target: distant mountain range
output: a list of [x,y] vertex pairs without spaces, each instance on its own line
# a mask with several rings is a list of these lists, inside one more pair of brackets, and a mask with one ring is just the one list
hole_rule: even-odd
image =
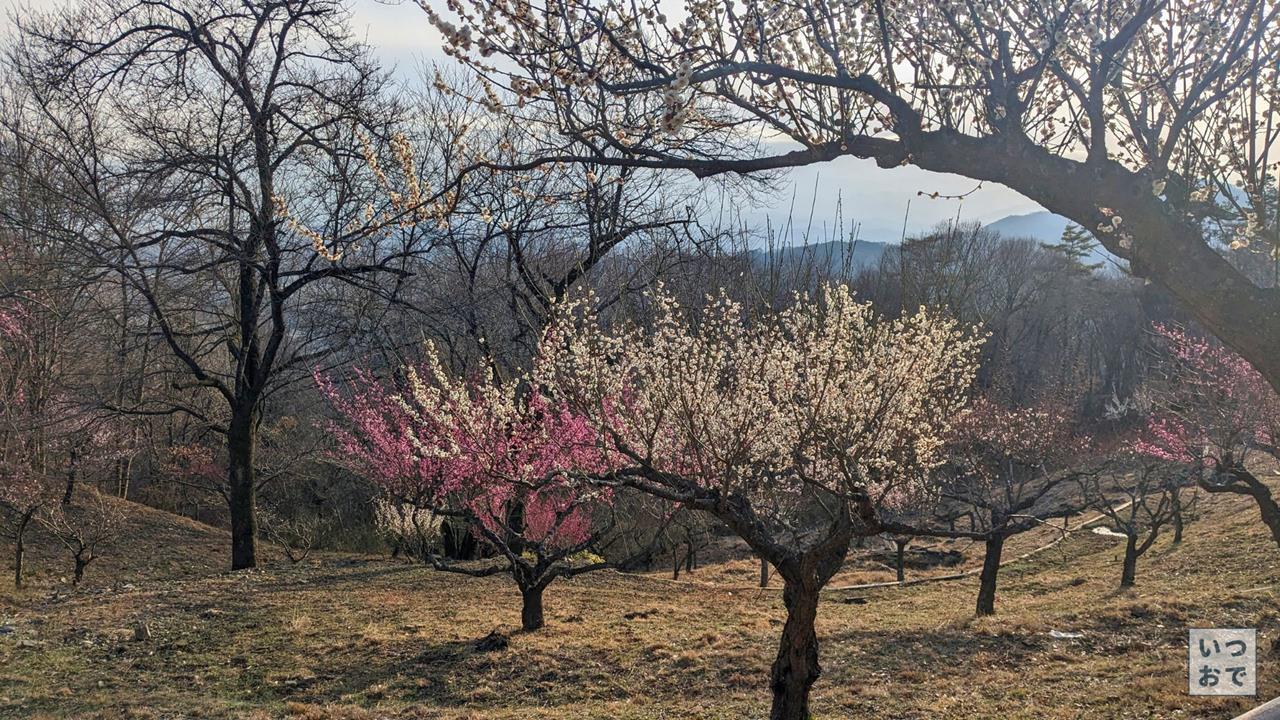
[[828,269],[840,269],[855,270],[865,267],[877,265],[890,244],[876,241],[858,240],[853,242],[845,241],[833,241],[803,245],[783,246],[760,250],[752,250],[750,254],[754,263],[761,266],[773,265],[781,269],[792,270],[806,265]]
[[[898,244],[858,239],[858,242],[834,241],[813,244],[776,247],[769,250],[754,250],[750,253],[753,260],[760,265],[773,264],[781,268],[792,269],[807,264],[828,268],[840,268],[853,270],[878,264],[886,250]],[[1047,211],[1040,211],[1027,214],[1007,216],[985,226],[1006,237],[1028,238],[1046,244],[1057,243],[1061,238],[1064,230],[1071,222],[1065,218]],[[1104,263],[1106,267],[1113,267],[1114,257],[1099,245],[1096,245],[1088,262]]]
[[[985,227],[1007,237],[1024,237],[1033,239],[1046,244],[1050,244],[1058,242],[1067,226],[1073,224],[1066,218],[1047,211],[1039,211],[1033,213],[1009,216],[989,224]],[[1095,242],[1092,252],[1086,262],[1091,263],[1101,263],[1107,268],[1114,267],[1118,259]]]

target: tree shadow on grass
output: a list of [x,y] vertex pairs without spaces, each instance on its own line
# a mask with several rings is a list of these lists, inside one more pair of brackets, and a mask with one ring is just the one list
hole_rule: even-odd
[[290,699],[316,703],[343,701],[367,706],[387,700],[397,704],[446,708],[467,708],[540,706],[585,700],[618,700],[626,695],[591,685],[580,662],[570,655],[556,655],[517,647],[523,632],[512,634],[509,647],[504,645],[505,637],[494,633],[461,640],[426,642],[401,641],[382,647],[378,653],[339,664],[324,663],[324,675],[333,680],[312,686],[301,693],[290,695]]

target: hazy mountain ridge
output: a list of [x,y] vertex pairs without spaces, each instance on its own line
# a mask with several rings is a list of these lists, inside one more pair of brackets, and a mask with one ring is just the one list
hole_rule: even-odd
[[810,244],[783,246],[753,250],[749,254],[753,263],[762,266],[775,265],[789,269],[806,264],[810,264],[827,268],[841,268],[856,269],[877,265],[887,249],[897,245],[883,242],[864,240],[854,241],[832,241]]
[[[831,241],[809,244],[793,245],[751,250],[749,254],[753,262],[759,265],[772,264],[791,269],[806,262],[828,268],[837,267],[853,270],[877,265],[885,253],[898,246],[898,242],[884,242],[860,239],[855,241]],[[1047,211],[1007,216],[986,225],[989,229],[1009,238],[1028,238],[1044,244],[1058,243],[1066,227],[1072,223],[1066,218]],[[1096,242],[1087,262],[1111,265],[1116,259]]]

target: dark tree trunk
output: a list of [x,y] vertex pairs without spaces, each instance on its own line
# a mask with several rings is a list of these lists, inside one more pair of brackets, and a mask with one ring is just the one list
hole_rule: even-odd
[[685,563],[686,572],[691,574],[695,568],[696,555],[694,546],[692,542],[688,542],[687,544]]
[[1127,535],[1123,565],[1122,576],[1120,584],[1120,588],[1129,588],[1133,586],[1135,582],[1136,570],[1136,564],[1138,556],[1137,539],[1137,534],[1131,533]]
[[1261,493],[1254,494],[1263,521],[1269,529],[1274,541],[1280,546],[1280,507],[1274,500],[1269,491]]
[[779,652],[772,669],[771,682],[773,698],[770,720],[808,720],[810,716],[809,707],[809,691],[821,672],[818,660],[818,646],[815,623],[819,593],[818,588],[809,586],[801,582],[786,580],[783,597],[787,615],[781,638]]
[[232,541],[232,570],[257,567],[256,553],[257,527],[256,516],[256,479],[254,469],[254,460],[256,441],[256,423],[252,415],[232,419],[227,437],[228,461],[228,494]]
[[800,554],[774,560],[773,564],[784,581],[783,599],[787,612],[777,656],[771,670],[771,687],[773,698],[770,720],[809,720],[809,691],[821,672],[818,657],[818,645],[815,622],[820,591],[841,568],[853,538],[853,519],[844,514],[833,525],[827,538]]
[[25,555],[25,534],[37,510],[31,509],[19,517],[14,533],[15,545],[14,580],[15,588],[21,588],[23,584],[24,561]]
[[22,588],[23,580],[23,566],[25,550],[23,537],[20,533],[16,540],[15,548],[14,571],[14,580],[15,588]]
[[1211,493],[1220,493],[1225,492],[1250,496],[1254,499],[1264,524],[1268,527],[1274,542],[1280,545],[1280,507],[1275,500],[1269,487],[1241,465],[1226,461],[1224,469],[1226,474],[1231,477],[1231,482],[1225,485],[1200,480],[1200,487]]
[[1182,542],[1184,521],[1183,516],[1183,509],[1181,499],[1181,493],[1178,489],[1171,493],[1171,520],[1173,525],[1174,535],[1172,540],[1173,544],[1179,544]]
[[911,540],[905,540],[895,539],[896,553],[896,576],[899,583],[905,582],[905,549]]
[[992,536],[986,540],[984,562],[980,578],[980,586],[976,608],[977,615],[995,615],[995,598],[997,586],[997,579],[1005,536],[997,534]]
[[85,570],[92,558],[86,559],[78,555],[74,557],[74,568],[73,585],[79,585],[83,578]]
[[672,549],[673,573],[673,580],[678,580],[680,576],[681,563],[682,563],[677,546]]
[[77,482],[77,465],[78,455],[74,448],[70,453],[69,464],[64,494],[60,502],[64,505],[72,504],[75,487]]
[[542,628],[545,624],[544,616],[543,593],[545,585],[540,584],[521,589],[522,597],[522,611],[521,618],[523,631],[533,631]]
[[761,557],[760,560],[760,587],[764,588],[768,586],[770,571],[770,566],[768,562],[765,558]]
[[[1162,200],[1145,191],[1146,177],[1111,161],[1083,162],[1060,156],[1010,137],[969,138],[950,131],[927,132],[909,142],[903,152],[919,167],[936,172],[960,173],[973,179],[1003,183],[1052,211],[1088,228],[1100,220],[1099,199],[1105,198],[1118,217],[1123,215],[1126,232],[1097,235],[1101,243],[1110,251],[1130,259],[1131,274],[1149,280],[1169,290],[1205,327],[1254,366],[1274,388],[1280,390],[1280,297],[1251,283],[1208,243],[1200,224],[1170,209]],[[888,163],[900,156],[881,155],[876,160]]]

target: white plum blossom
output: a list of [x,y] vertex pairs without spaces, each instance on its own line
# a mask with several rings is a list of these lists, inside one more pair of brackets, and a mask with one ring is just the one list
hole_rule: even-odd
[[878,498],[903,485],[925,483],[929,470],[942,460],[943,437],[964,406],[982,340],[953,321],[924,310],[896,320],[880,319],[845,286],[825,287],[816,298],[798,294],[793,305],[779,313],[751,317],[744,306],[721,293],[694,317],[662,290],[650,296],[656,313],[650,325],[605,327],[591,311],[589,300],[562,307],[545,340],[534,376],[585,416],[635,464],[745,496],[764,506],[789,503],[807,490],[845,498],[862,493]]

